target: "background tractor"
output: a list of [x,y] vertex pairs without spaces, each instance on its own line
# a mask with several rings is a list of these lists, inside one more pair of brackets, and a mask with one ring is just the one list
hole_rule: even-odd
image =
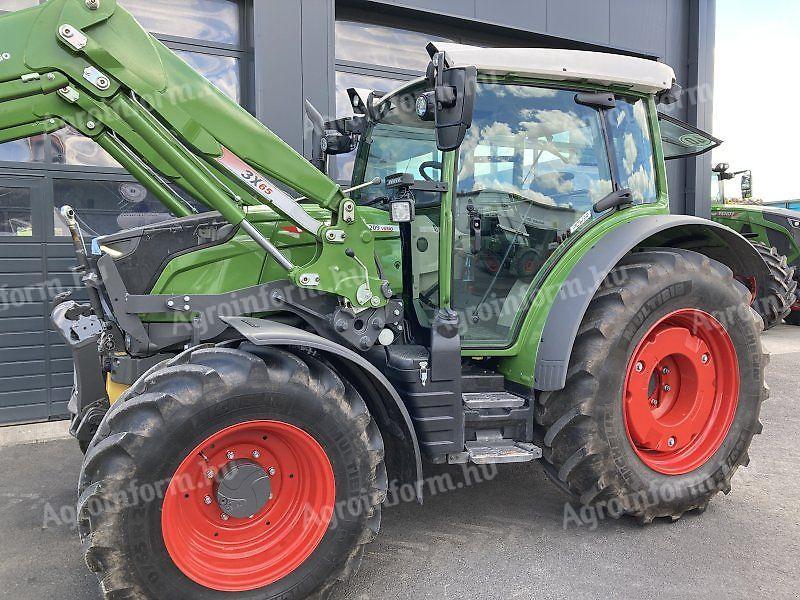
[[800,212],[776,206],[741,203],[725,203],[724,182],[742,173],[742,199],[752,197],[752,178],[749,171],[730,172],[727,163],[721,163],[714,168],[720,185],[720,202],[712,206],[712,219],[733,229],[749,240],[763,257],[772,275],[766,283],[769,294],[762,294],[762,300],[754,305],[764,320],[766,330],[784,321],[790,324],[800,326],[800,269]]
[[[744,464],[766,394],[759,319],[743,280],[762,290],[771,273],[747,239],[717,222],[670,214],[664,157],[695,154],[713,146],[713,138],[657,113],[657,104],[678,98],[672,68],[628,56],[544,49],[487,49],[449,44],[431,45],[428,74],[386,95],[350,91],[355,117],[326,122],[310,107],[318,145],[311,164],[147,33],[113,0],[54,0],[0,18],[0,37],[10,58],[0,63],[0,142],[72,126],[104,147],[175,217],[88,241],[82,234],[80,214],[64,207],[89,302],[59,297],[52,320],[74,354],[73,433],[87,450],[79,480],[79,528],[88,567],[96,573],[106,598],[321,598],[356,571],[367,545],[377,534],[390,481],[422,498],[424,464],[493,464],[538,461],[565,492],[582,503],[610,503],[644,523],[704,508]],[[322,172],[327,156],[357,148],[353,187],[344,191]],[[476,266],[486,251],[495,253],[497,269]],[[198,214],[185,195],[211,210]]]

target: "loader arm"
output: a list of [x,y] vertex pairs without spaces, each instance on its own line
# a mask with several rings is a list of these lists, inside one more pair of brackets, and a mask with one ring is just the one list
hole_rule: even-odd
[[[51,0],[45,4],[2,16],[0,25],[0,143],[58,130],[68,124],[99,144],[178,217],[194,212],[170,187],[173,183],[250,235],[271,257],[288,271],[289,278],[295,285],[341,296],[356,308],[384,306],[392,292],[376,267],[373,232],[359,215],[357,205],[343,193],[340,187],[147,32],[114,0]],[[266,205],[317,238],[319,248],[313,261],[305,265],[294,265],[246,219],[246,206]],[[293,189],[331,213],[330,222],[316,219],[274,182]]]

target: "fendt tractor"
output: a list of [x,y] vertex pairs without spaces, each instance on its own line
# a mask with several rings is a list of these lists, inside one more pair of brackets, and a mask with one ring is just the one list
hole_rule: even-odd
[[[350,90],[355,116],[325,122],[311,106],[317,149],[309,162],[142,29],[114,0],[52,0],[0,18],[0,142],[71,126],[104,148],[174,215],[172,219],[89,240],[82,235],[81,215],[64,206],[89,302],[59,296],[52,319],[74,354],[73,432],[86,451],[79,482],[79,531],[89,568],[97,574],[106,599],[322,598],[353,574],[378,531],[388,486],[399,485],[422,499],[427,465],[540,462],[551,478],[577,503],[608,503],[644,523],[705,508],[747,459],[766,392],[759,316],[751,307],[770,271],[749,242],[730,228],[698,217],[670,215],[664,157],[697,154],[714,142],[657,111],[680,94],[671,67],[629,56],[548,49],[488,49],[449,44],[431,45],[428,74],[386,95]],[[327,156],[357,150],[352,188],[345,190],[322,172]]]
[[768,329],[784,321],[792,325],[800,325],[800,229],[800,212],[785,207],[758,204],[726,203],[723,182],[743,173],[742,198],[748,197],[752,192],[752,177],[748,171],[730,172],[728,163],[720,163],[713,168],[720,185],[720,202],[712,205],[712,219],[733,229],[751,241],[769,266],[772,276],[768,285],[772,291],[767,300],[756,307]]
[[712,206],[712,219],[733,229],[751,241],[770,268],[772,277],[768,284],[772,292],[770,300],[757,306],[767,329],[779,324],[783,321],[792,325],[800,325],[800,245],[800,212],[783,208],[761,205],[716,204]]

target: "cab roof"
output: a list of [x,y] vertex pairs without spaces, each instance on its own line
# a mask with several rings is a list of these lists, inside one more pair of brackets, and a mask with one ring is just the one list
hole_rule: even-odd
[[524,75],[546,80],[585,82],[607,85],[623,86],[638,92],[654,94],[670,89],[675,82],[675,71],[666,64],[642,58],[599,52],[542,48],[484,48],[460,44],[435,42],[429,47],[446,54],[446,60],[450,66],[476,66],[481,72],[499,75]]

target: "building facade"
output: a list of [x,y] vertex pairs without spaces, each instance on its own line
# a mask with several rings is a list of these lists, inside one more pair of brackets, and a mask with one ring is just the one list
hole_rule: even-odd
[[[118,0],[152,33],[298,150],[310,155],[310,136],[302,104],[306,98],[329,115],[345,116],[350,109],[345,89],[359,87],[386,91],[423,73],[428,61],[425,44],[432,39],[486,46],[534,46],[620,52],[666,62],[674,68],[679,82],[688,92],[682,102],[669,108],[672,114],[703,129],[711,128],[715,0]],[[88,235],[108,234],[126,226],[125,214],[158,211],[143,189],[94,143],[67,129],[51,134],[0,146],[0,425],[63,418],[72,383],[71,359],[49,322],[50,302],[55,294],[71,289],[81,298],[68,234],[56,213],[59,206],[69,204],[87,216]],[[706,216],[710,208],[708,183],[709,157],[672,162],[668,170],[673,211]],[[332,167],[333,176],[345,183],[351,161],[344,155]],[[0,13],[39,4],[39,0],[3,0]]]

